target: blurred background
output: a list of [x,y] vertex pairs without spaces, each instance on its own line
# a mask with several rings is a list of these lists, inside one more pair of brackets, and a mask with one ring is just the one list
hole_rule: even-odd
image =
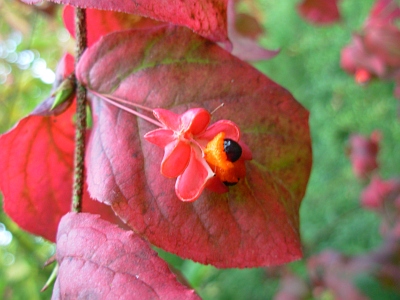
[[[313,147],[313,168],[307,191],[301,207],[301,232],[305,259],[282,267],[220,270],[185,260],[159,250],[160,255],[170,263],[204,299],[336,299],[344,295],[344,299],[400,299],[396,284],[400,282],[400,249],[390,230],[396,225],[397,214],[390,212],[399,208],[387,207],[387,202],[370,206],[361,201],[363,193],[370,186],[373,200],[385,196],[385,192],[396,183],[400,172],[400,143],[399,102],[393,94],[396,85],[390,81],[374,80],[361,86],[355,82],[354,76],[343,71],[340,65],[342,49],[351,42],[353,33],[361,31],[375,0],[339,1],[340,20],[322,26],[311,23],[300,15],[297,7],[301,1],[244,0],[236,7],[239,11],[255,16],[264,31],[258,42],[268,49],[280,49],[280,53],[272,59],[254,63],[255,67],[291,92],[310,112],[310,124]],[[15,0],[0,0],[0,133],[8,130],[48,95],[55,77],[54,70],[63,53],[74,48],[73,41],[63,26],[60,16],[62,7],[46,2],[32,7]],[[51,290],[40,292],[52,270],[51,266],[44,268],[44,262],[54,254],[54,245],[20,230],[4,213],[0,211],[0,299],[50,299]],[[378,162],[366,175],[353,169],[358,156],[366,153]]]

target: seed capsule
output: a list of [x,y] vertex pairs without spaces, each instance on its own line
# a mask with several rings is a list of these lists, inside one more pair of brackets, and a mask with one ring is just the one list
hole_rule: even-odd
[[237,184],[239,182],[229,182],[225,181],[222,183],[226,186],[233,186]]
[[229,161],[234,162],[238,160],[241,157],[242,153],[242,149],[240,145],[235,141],[231,139],[224,139],[224,151],[226,154]]
[[225,132],[220,132],[209,142],[204,150],[205,158],[210,167],[218,179],[227,186],[232,186],[238,183],[239,179],[245,177],[245,169],[244,160],[240,158],[242,154],[242,148],[236,141],[229,139],[225,139]]

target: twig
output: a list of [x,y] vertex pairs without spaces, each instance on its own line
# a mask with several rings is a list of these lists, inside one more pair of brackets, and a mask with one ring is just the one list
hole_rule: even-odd
[[[85,140],[86,124],[86,89],[78,80],[76,83],[76,95],[77,99],[76,118],[75,145],[74,172],[74,178],[72,200],[72,212],[80,212],[82,208],[82,198],[85,178],[84,173]],[[75,16],[76,49],[75,66],[76,66],[87,45],[86,24],[86,16],[85,9],[77,8],[76,7]]]

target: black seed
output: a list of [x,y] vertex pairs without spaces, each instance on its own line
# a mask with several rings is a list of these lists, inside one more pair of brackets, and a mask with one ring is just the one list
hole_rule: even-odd
[[229,161],[234,162],[238,160],[241,157],[242,153],[242,149],[240,145],[236,142],[234,140],[228,139],[224,139],[224,151],[226,154]]
[[233,186],[237,184],[239,182],[229,182],[225,181],[222,183],[226,186]]

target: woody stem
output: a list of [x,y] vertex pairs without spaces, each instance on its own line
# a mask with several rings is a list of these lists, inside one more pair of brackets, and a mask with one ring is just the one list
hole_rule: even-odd
[[[72,206],[71,210],[74,212],[81,212],[82,208],[82,200],[85,177],[84,176],[85,137],[86,129],[86,89],[78,80],[76,83],[76,96],[77,100],[76,115],[75,144],[74,171],[74,175],[72,199]],[[86,21],[86,14],[85,9],[76,8],[75,13],[76,50],[75,65],[76,66],[80,58],[87,46]]]

